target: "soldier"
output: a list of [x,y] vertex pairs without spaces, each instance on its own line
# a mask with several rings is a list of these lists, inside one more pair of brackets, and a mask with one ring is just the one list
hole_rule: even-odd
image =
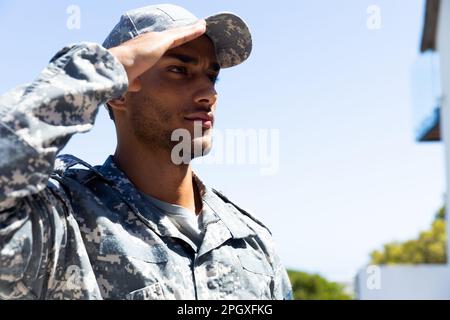
[[[0,299],[291,299],[292,293],[286,271],[275,252],[270,232],[263,224],[219,192],[204,185],[193,172],[189,161],[175,164],[172,153],[175,143],[172,139],[173,130],[183,129],[192,134],[198,125],[203,133],[189,141],[189,145],[205,154],[211,149],[211,136],[217,99],[215,84],[220,69],[238,65],[248,58],[252,44],[250,32],[242,19],[232,13],[220,13],[201,21],[182,7],[171,5],[156,5],[133,10],[125,13],[102,46],[94,43],[82,43],[66,47],[57,53],[34,82],[16,89],[0,97]],[[56,156],[74,134],[89,131],[93,126],[99,105],[106,104],[116,127],[118,143],[114,156],[110,156],[103,165],[93,166],[71,155]],[[191,153],[189,160],[199,155]]]

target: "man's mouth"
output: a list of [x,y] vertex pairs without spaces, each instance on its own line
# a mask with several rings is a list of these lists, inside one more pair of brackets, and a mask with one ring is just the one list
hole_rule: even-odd
[[213,127],[214,123],[214,116],[209,114],[203,113],[197,113],[199,114],[195,114],[185,117],[185,120],[193,122],[197,122],[201,123],[202,127],[205,129],[210,129]]

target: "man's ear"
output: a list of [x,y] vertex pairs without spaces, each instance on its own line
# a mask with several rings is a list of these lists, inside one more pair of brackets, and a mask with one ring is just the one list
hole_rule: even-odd
[[115,123],[115,116],[113,110],[113,109],[120,110],[125,110],[126,106],[126,97],[122,97],[120,98],[111,100],[106,103],[106,107],[110,117],[110,119],[114,121]]
[[125,110],[126,108],[126,97],[124,96],[122,97],[117,99],[109,100],[107,104],[112,108],[118,110]]

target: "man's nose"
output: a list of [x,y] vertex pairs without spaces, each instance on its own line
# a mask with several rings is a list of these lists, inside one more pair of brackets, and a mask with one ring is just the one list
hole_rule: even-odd
[[214,84],[212,84],[208,79],[208,84],[203,83],[203,84],[199,90],[195,93],[194,98],[195,103],[204,107],[208,107],[210,108],[216,104],[217,100],[217,92],[215,89]]

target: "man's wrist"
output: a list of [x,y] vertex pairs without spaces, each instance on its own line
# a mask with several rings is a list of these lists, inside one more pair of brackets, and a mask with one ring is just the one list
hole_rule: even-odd
[[130,80],[130,76],[129,71],[133,65],[134,64],[134,60],[133,56],[130,52],[130,50],[122,46],[118,46],[120,47],[116,47],[109,49],[108,48],[109,53],[122,65],[126,72],[128,77],[128,80]]

